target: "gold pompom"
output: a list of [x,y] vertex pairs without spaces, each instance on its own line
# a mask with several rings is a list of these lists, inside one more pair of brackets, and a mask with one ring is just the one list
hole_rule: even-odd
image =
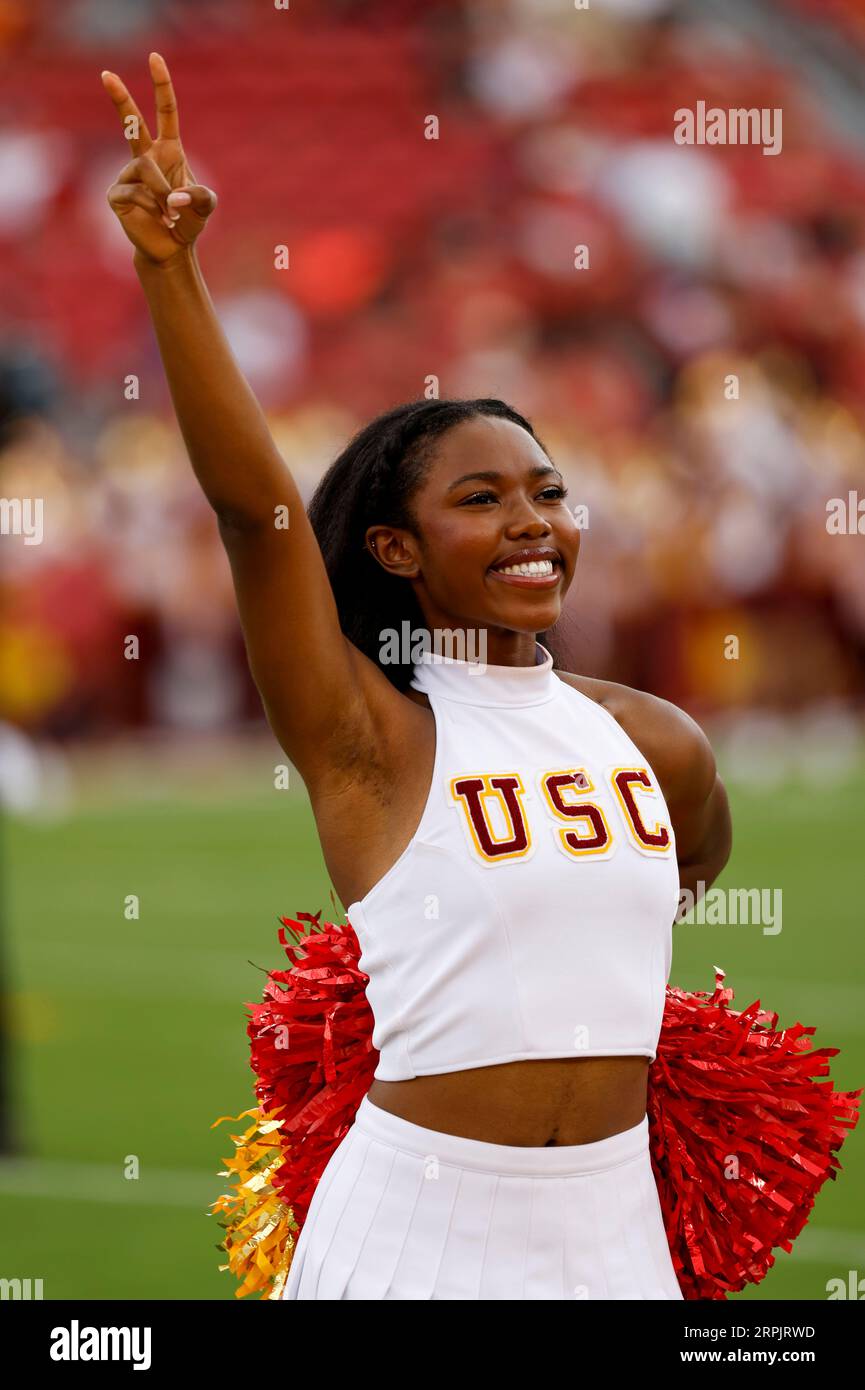
[[282,1122],[273,1115],[257,1108],[242,1112],[238,1117],[225,1116],[215,1120],[211,1128],[226,1121],[236,1122],[251,1117],[254,1122],[240,1135],[231,1135],[236,1151],[220,1174],[228,1177],[235,1190],[219,1196],[211,1205],[213,1214],[222,1214],[219,1223],[226,1234],[219,1248],[225,1252],[229,1263],[220,1265],[220,1270],[230,1270],[240,1283],[235,1297],[258,1293],[264,1299],[280,1299],[289,1271],[294,1252],[298,1227],[291,1207],[285,1204],[271,1184],[272,1176],[284,1160],[285,1151],[276,1133]]

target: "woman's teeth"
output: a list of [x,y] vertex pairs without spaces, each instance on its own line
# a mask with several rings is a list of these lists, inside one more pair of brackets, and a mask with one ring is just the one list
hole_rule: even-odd
[[530,562],[504,567],[497,567],[497,572],[515,575],[551,575],[554,569],[553,562],[549,560],[545,560],[538,562]]

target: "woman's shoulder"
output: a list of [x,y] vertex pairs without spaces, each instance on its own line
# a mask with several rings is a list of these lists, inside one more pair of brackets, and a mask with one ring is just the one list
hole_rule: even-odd
[[622,728],[657,773],[666,798],[691,800],[710,793],[716,777],[715,759],[707,736],[698,723],[685,711],[668,700],[622,684],[558,670],[554,673],[565,683],[601,706]]

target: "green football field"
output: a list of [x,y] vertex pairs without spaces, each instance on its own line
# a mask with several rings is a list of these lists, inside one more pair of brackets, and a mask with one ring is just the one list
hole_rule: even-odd
[[[11,1075],[19,1156],[0,1162],[1,1277],[42,1279],[45,1298],[234,1298],[235,1280],[218,1269],[220,1231],[207,1206],[226,1185],[218,1175],[235,1125],[209,1126],[219,1115],[236,1114],[254,1103],[245,1029],[244,1001],[259,999],[265,969],[283,964],[276,917],[323,908],[325,920],[335,911],[308,804],[301,793],[257,790],[270,781],[250,774],[203,788],[179,769],[172,776],[129,778],[123,796],[98,788],[63,816],[9,818],[4,832],[5,910],[4,971],[8,974]],[[865,1083],[865,1000],[862,995],[862,807],[865,802],[865,772],[860,770],[830,788],[804,781],[763,793],[731,787],[736,845],[721,886],[782,888],[783,929],[772,935],[755,926],[676,926],[671,983],[710,990],[715,964],[725,969],[740,1008],[758,997],[787,1023],[816,1025],[815,1045],[841,1048],[831,1073],[837,1088],[853,1089]],[[780,1251],[767,1279],[738,1298],[825,1299],[828,1281],[865,1271],[865,1122],[842,1146],[840,1178],[825,1185],[792,1254]],[[140,899],[139,919],[127,920],[123,904],[131,893]],[[137,1181],[123,1176],[137,1163]]]

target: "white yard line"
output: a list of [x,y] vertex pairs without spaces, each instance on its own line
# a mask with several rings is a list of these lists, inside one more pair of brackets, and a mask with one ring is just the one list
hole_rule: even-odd
[[[118,1166],[45,1159],[0,1159],[0,1199],[7,1197],[92,1202],[106,1204],[196,1208],[206,1212],[210,1202],[221,1192],[230,1190],[227,1178],[219,1178],[217,1157],[212,1176],[192,1170],[151,1168],[145,1170],[138,1180],[124,1178]],[[225,1127],[226,1153],[231,1151],[231,1140]]]
[[[231,1191],[227,1178],[221,1178],[215,1169],[212,1177],[193,1170],[171,1169],[150,1169],[137,1181],[124,1179],[116,1167],[103,1164],[71,1163],[60,1160],[7,1160],[0,1160],[0,1198],[11,1197],[158,1207],[179,1207],[209,1213],[209,1204],[219,1193]],[[802,1263],[836,1265],[842,1271],[865,1268],[865,1231],[815,1227],[808,1225],[794,1242],[792,1255],[777,1251],[780,1261],[789,1258]]]

